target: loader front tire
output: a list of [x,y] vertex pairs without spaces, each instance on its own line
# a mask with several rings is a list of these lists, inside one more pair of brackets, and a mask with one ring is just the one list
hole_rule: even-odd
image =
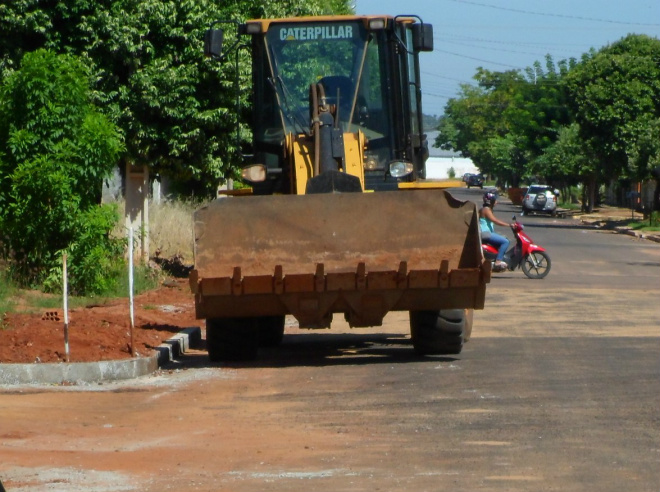
[[265,316],[256,318],[258,333],[258,344],[262,347],[276,347],[281,343],[284,335],[285,323],[285,318],[284,314],[279,316]]
[[206,320],[206,342],[209,359],[211,362],[240,361],[245,361],[254,360],[257,355],[259,338],[255,318],[210,318]]
[[411,336],[415,352],[420,355],[438,355],[459,354],[462,349],[466,334],[466,310],[460,309],[444,309],[446,310],[410,311],[410,320]]

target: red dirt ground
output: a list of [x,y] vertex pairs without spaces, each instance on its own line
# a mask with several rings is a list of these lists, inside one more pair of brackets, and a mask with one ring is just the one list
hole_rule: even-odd
[[[115,299],[108,304],[69,310],[69,353],[71,362],[84,362],[131,358],[130,320],[128,299]],[[138,356],[150,356],[153,347],[185,328],[199,325],[204,321],[194,319],[194,298],[189,288],[187,279],[168,279],[158,289],[136,296],[134,300],[134,330],[135,350]],[[35,314],[24,314],[10,313],[0,320],[0,363],[62,362],[66,360],[65,352],[63,312],[61,308],[57,310],[51,309]]]

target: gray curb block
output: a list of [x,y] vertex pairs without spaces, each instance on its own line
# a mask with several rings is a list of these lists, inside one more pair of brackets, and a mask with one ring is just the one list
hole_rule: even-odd
[[194,346],[201,342],[201,329],[197,327],[190,327],[183,330],[155,348],[155,354],[149,356],[122,360],[69,363],[0,364],[0,385],[86,383],[94,383],[130,379],[151,374],[160,367],[174,360]]
[[[660,244],[660,233],[654,232],[651,233],[636,231],[630,228],[623,226],[619,227],[615,227],[611,229],[603,229],[606,230],[610,230],[616,233],[621,234],[627,235],[641,239],[652,241]],[[591,220],[579,219],[584,224],[589,225],[593,225],[601,223],[607,221],[595,220]]]
[[628,229],[617,229],[617,233],[624,234],[631,236],[641,239],[644,239],[660,243],[660,235],[656,234],[649,234],[642,232],[632,230]]

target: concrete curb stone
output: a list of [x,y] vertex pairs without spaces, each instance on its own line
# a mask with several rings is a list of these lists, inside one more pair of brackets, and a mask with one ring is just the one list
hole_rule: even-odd
[[660,233],[656,232],[647,232],[637,231],[625,226],[619,226],[610,228],[601,226],[603,224],[607,225],[608,219],[602,219],[597,220],[591,219],[585,219],[580,219],[583,224],[592,225],[596,227],[613,231],[617,233],[627,235],[641,239],[649,240],[655,242],[660,243]]
[[652,234],[632,230],[627,228],[616,228],[617,233],[626,234],[640,239],[644,239],[660,243],[660,235],[656,233],[650,233]]
[[172,361],[201,342],[201,329],[197,327],[190,327],[183,330],[155,348],[155,353],[149,356],[122,360],[70,363],[0,364],[0,385],[41,384],[82,384],[131,379],[151,374],[164,365]]

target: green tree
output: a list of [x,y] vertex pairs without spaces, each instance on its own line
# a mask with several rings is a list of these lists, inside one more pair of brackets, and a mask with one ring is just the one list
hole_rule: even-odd
[[[562,196],[569,197],[569,187],[582,183],[588,183],[596,171],[596,160],[594,156],[594,152],[584,140],[579,136],[579,126],[576,122],[558,129],[558,136],[555,142],[548,146],[541,155],[530,164],[530,173],[535,174],[542,174],[551,182],[560,184]],[[583,196],[583,205],[588,205],[588,201]]]
[[[151,165],[153,172],[168,175],[178,182],[193,181],[202,190],[213,191],[219,180],[232,176],[237,165],[235,138],[235,100],[233,64],[219,64],[203,57],[203,35],[212,23],[219,20],[243,21],[249,18],[351,13],[349,0],[279,0],[218,2],[209,0],[72,0],[65,2],[44,2],[37,0],[17,0],[0,4],[0,70],[16,67],[24,54],[42,46],[58,53],[71,53],[87,59],[95,78],[95,94],[105,113],[120,125],[126,140],[125,162]],[[247,61],[242,56],[239,93],[243,99],[242,107],[246,107],[250,76]]]
[[530,174],[530,165],[556,138],[558,128],[572,119],[566,105],[566,92],[561,81],[575,61],[563,61],[556,64],[548,55],[545,68],[538,62],[524,72],[518,71],[495,72],[479,69],[475,76],[478,86],[463,86],[460,97],[449,101],[439,127],[441,133],[435,144],[444,148],[451,147],[472,158],[482,172],[492,174],[514,186],[526,175]]
[[653,163],[658,161],[658,147],[652,143],[658,139],[657,135],[649,137],[649,129],[657,128],[660,111],[660,40],[643,35],[630,35],[586,58],[569,73],[566,80],[575,117],[580,126],[580,136],[594,150],[597,166],[590,180],[590,207],[593,206],[597,183],[617,177],[635,177],[639,179],[649,176]]
[[[117,220],[117,211],[99,206],[103,178],[109,175],[123,149],[122,138],[117,128],[95,108],[91,100],[90,77],[84,62],[70,55],[56,55],[46,50],[39,50],[25,55],[20,68],[7,76],[0,87],[0,228],[5,257],[9,260],[12,274],[24,285],[36,285],[42,282],[57,265],[63,251],[71,252],[73,288],[80,292],[94,290],[94,286],[80,280],[88,257],[80,244],[86,244],[87,251],[94,250],[97,257],[103,252],[112,258],[121,252],[121,245],[107,236]],[[106,267],[112,262],[95,262],[94,274],[99,279],[112,276]],[[104,227],[96,227],[93,234],[89,234],[90,224],[104,222]]]
[[495,72],[479,69],[475,77],[478,85],[474,86],[466,84],[462,85],[460,97],[449,100],[439,126],[440,133],[436,140],[435,145],[442,148],[460,151],[464,156],[472,158],[476,166],[484,173],[493,175],[516,186],[520,178],[523,165],[520,161],[520,155],[512,145],[515,139],[511,134],[511,122],[504,117],[515,103],[516,90],[525,80],[517,71]]

